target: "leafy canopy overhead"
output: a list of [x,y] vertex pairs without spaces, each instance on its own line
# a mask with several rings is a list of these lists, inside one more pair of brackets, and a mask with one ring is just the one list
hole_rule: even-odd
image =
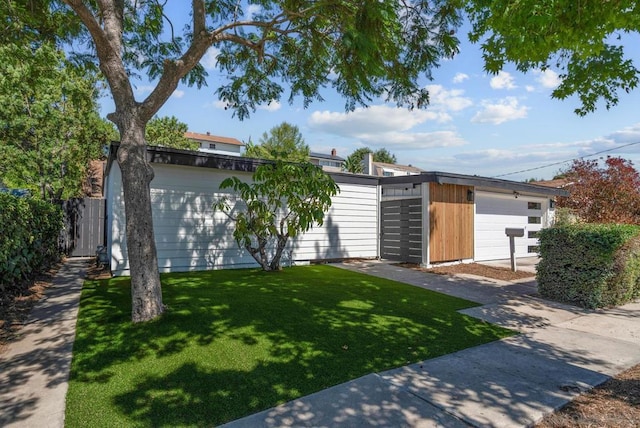
[[[103,42],[93,26],[101,23],[90,18],[122,13],[122,60],[129,74],[141,73],[160,83],[175,71],[184,84],[206,86],[208,74],[199,61],[210,45],[218,49],[217,64],[222,76],[216,93],[242,120],[260,104],[280,99],[289,88],[289,100],[301,95],[305,106],[322,98],[320,91],[323,86],[332,86],[344,97],[347,109],[367,104],[379,97],[410,108],[427,106],[428,92],[417,82],[420,76],[430,77],[430,70],[443,58],[449,58],[458,52],[458,41],[453,34],[460,23],[459,12],[447,1],[415,1],[410,4],[395,1],[357,2],[338,0],[251,1],[240,7],[237,1],[193,1],[190,21],[182,25],[185,18],[182,1],[175,5],[154,1],[122,2],[122,12],[106,3],[82,2],[78,0],[61,1],[38,1],[36,8],[49,8],[60,16],[57,22],[64,22],[72,35],[80,31],[75,18],[68,12],[67,3],[85,23],[84,35],[74,39],[86,42],[84,50],[74,49],[76,59],[97,61],[96,56],[108,56],[109,52],[94,44],[94,39]],[[113,89],[115,81],[107,76]]]
[[264,132],[258,145],[248,142],[244,156],[262,159],[274,160],[279,159],[294,162],[304,162],[308,161],[309,155],[309,148],[304,139],[297,126],[285,122],[274,127],[268,133]]
[[581,104],[575,111],[579,116],[595,111],[599,102],[603,102],[607,109],[618,103],[618,91],[630,92],[638,86],[639,72],[625,48],[624,41],[629,39],[627,33],[635,33],[634,41],[640,31],[640,5],[636,1],[592,2],[569,0],[459,0],[466,7],[472,26],[469,36],[472,42],[481,42],[485,64],[485,69],[491,73],[498,73],[509,62],[514,63],[519,71],[525,72],[533,70],[560,69],[561,84],[551,93],[554,98],[564,99],[577,94]]

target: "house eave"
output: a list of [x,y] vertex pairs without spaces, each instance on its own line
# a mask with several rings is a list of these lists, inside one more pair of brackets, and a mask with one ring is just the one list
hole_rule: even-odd
[[460,174],[441,172],[423,172],[419,174],[413,175],[389,177],[381,177],[379,181],[381,185],[405,184],[406,183],[415,184],[429,182],[441,184],[448,184],[472,186],[483,189],[507,191],[513,191],[521,193],[525,193],[548,196],[568,196],[568,191],[564,189],[551,188],[532,184],[479,176],[472,176]]

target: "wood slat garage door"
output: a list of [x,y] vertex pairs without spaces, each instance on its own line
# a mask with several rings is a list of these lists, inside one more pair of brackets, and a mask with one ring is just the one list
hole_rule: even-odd
[[417,263],[422,263],[422,203],[420,198],[408,199],[386,201],[381,202],[381,258],[390,260]]

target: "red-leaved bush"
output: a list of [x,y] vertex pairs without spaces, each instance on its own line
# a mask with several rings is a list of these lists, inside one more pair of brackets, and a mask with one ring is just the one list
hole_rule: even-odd
[[640,174],[634,167],[632,162],[619,157],[607,157],[603,165],[596,160],[575,160],[570,168],[563,174],[570,184],[566,187],[571,192],[569,196],[558,200],[558,207],[570,208],[582,221],[590,223],[611,223],[640,224]]

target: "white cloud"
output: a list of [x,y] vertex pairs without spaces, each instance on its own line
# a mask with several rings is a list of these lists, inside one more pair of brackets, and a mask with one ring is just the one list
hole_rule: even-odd
[[468,143],[456,132],[452,131],[420,132],[415,133],[405,132],[397,132],[393,131],[379,134],[370,134],[366,133],[358,136],[359,140],[366,145],[370,145],[376,147],[392,147],[396,149],[419,149],[438,148],[462,146]]
[[[529,169],[533,170],[505,176],[504,179],[517,180],[534,177],[550,179],[553,175],[569,166],[572,159],[585,157],[604,150],[617,149],[610,152],[599,155],[603,157],[607,155],[618,156],[632,160],[636,166],[640,164],[640,144],[621,148],[618,147],[635,142],[640,141],[640,123],[606,135],[584,140],[523,145],[504,149],[492,148],[458,153],[450,157],[434,159],[429,159],[430,163],[453,169],[457,172],[493,176]],[[596,155],[587,159],[597,159]]]
[[455,112],[470,107],[473,103],[470,98],[463,97],[464,91],[459,89],[449,90],[444,89],[441,85],[428,85],[426,88],[428,89],[430,96],[430,108],[443,112],[451,111]]
[[149,85],[138,85],[140,86],[135,86],[134,91],[136,95],[144,95],[152,92],[155,88],[155,86]]
[[525,88],[527,92],[533,92],[535,91],[535,87],[531,85],[526,85]]
[[461,83],[466,80],[470,78],[469,77],[467,74],[458,72],[459,73],[456,73],[452,80],[453,83]]
[[280,109],[281,107],[281,103],[276,101],[273,101],[268,104],[259,105],[257,108],[261,110],[265,110],[270,112],[274,112]]
[[550,69],[543,70],[545,71],[537,70],[533,72],[536,76],[536,81],[544,88],[551,89],[555,89],[561,82],[559,75],[554,71]]
[[182,90],[176,89],[171,96],[171,97],[176,98],[182,98],[185,94],[186,93]]
[[203,67],[207,70],[213,70],[217,68],[217,57],[220,53],[220,49],[214,47],[210,47],[200,61]]
[[525,118],[527,115],[528,107],[524,106],[520,106],[518,100],[514,97],[508,97],[496,103],[492,103],[485,101],[482,103],[483,109],[477,113],[471,120],[474,123],[490,123],[498,125],[508,121]]
[[438,114],[427,110],[412,110],[397,108],[384,105],[375,105],[368,108],[358,108],[351,112],[314,111],[309,118],[309,127],[327,132],[351,137],[365,133],[377,133],[395,131],[406,131],[417,125],[429,120],[438,120]]
[[254,4],[250,4],[247,8],[246,10],[246,14],[248,19],[252,19],[254,15],[260,13],[262,10],[262,6]]
[[497,75],[491,78],[490,83],[491,88],[496,89],[505,89],[510,90],[516,88],[515,81],[514,77],[509,73],[504,71],[500,71]]
[[408,132],[414,127],[428,121],[436,121],[444,117],[442,112],[419,110],[413,111],[381,105],[377,105],[369,108],[359,108],[352,112],[345,113],[326,111],[317,111],[312,113],[308,122],[309,128],[343,137],[357,139],[363,144],[376,147],[401,148],[409,148],[413,149],[458,146],[466,144],[465,140],[454,131],[422,132]]

